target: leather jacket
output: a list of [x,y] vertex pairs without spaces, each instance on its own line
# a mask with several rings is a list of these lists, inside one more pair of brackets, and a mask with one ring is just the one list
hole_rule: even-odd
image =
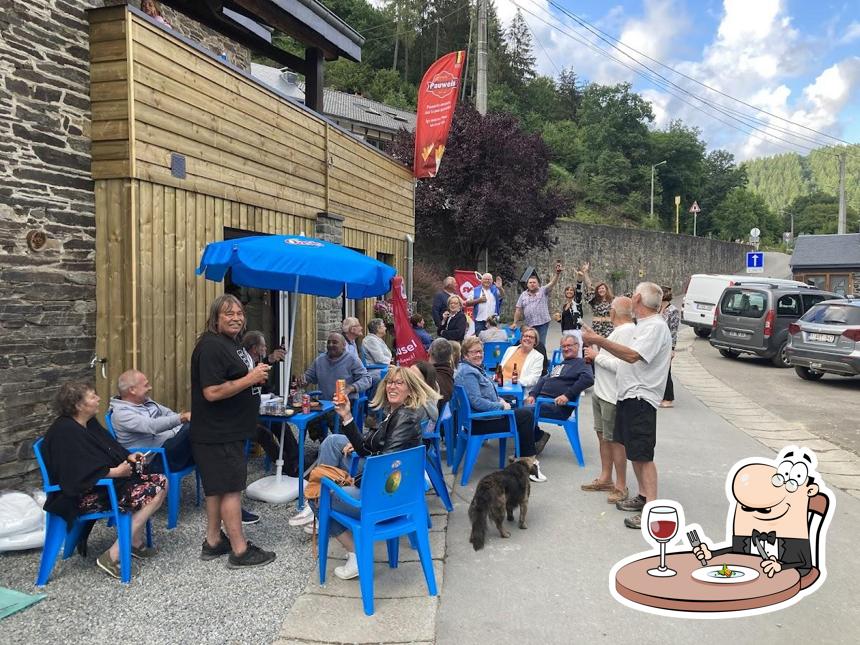
[[343,432],[347,437],[358,455],[362,457],[389,453],[415,447],[421,444],[422,433],[420,423],[421,419],[420,410],[404,407],[399,407],[387,416],[376,429],[369,430],[362,436],[359,432],[354,420],[343,426]]

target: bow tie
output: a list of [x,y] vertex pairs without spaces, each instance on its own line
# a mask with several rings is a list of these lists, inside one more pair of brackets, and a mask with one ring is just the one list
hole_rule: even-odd
[[760,532],[753,528],[752,535],[752,539],[755,541],[766,541],[771,544],[775,544],[776,540],[776,535],[775,531],[771,531],[766,533]]

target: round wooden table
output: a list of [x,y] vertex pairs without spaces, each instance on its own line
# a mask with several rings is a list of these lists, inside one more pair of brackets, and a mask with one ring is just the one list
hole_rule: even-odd
[[635,603],[651,607],[678,611],[709,612],[742,611],[774,605],[790,599],[800,591],[800,576],[795,569],[783,570],[770,578],[760,569],[761,558],[750,555],[728,553],[709,560],[709,565],[745,566],[757,570],[760,575],[755,579],[748,582],[729,584],[718,584],[701,581],[692,577],[692,572],[702,566],[691,552],[667,554],[667,566],[675,570],[677,575],[670,577],[656,577],[648,575],[647,570],[659,566],[659,556],[649,557],[626,564],[617,571],[615,582],[618,594]]

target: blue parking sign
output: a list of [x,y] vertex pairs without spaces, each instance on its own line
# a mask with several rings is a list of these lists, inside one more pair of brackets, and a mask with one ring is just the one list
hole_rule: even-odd
[[747,252],[746,257],[746,269],[747,273],[762,273],[764,268],[764,252]]

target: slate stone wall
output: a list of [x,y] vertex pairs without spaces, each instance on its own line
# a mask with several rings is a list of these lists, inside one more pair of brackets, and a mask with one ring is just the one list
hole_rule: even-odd
[[[561,260],[567,270],[562,276],[559,289],[554,292],[553,304],[560,303],[564,286],[574,282],[574,269],[588,260],[591,264],[591,274],[595,283],[604,281],[612,286],[614,293],[619,294],[632,291],[638,282],[645,280],[672,287],[676,296],[681,294],[687,279],[693,273],[738,273],[745,265],[745,254],[753,248],[747,245],[705,238],[628,228],[605,226],[563,221],[555,226],[552,234],[558,241],[550,250],[528,254],[513,267],[519,277],[528,266],[535,266],[543,283],[549,280],[556,260]],[[509,320],[512,315],[519,287],[515,285],[505,300],[505,313]]]
[[[96,372],[88,367],[95,349],[95,243],[93,182],[90,177],[90,149],[89,54],[87,9],[123,2],[91,0],[3,0],[0,4],[0,488],[39,485],[40,477],[31,451],[32,440],[44,433],[53,417],[50,404],[60,383],[71,380],[93,380]],[[246,50],[165,7],[164,17],[179,31],[218,53],[226,51],[232,63],[249,68],[250,55]]]

